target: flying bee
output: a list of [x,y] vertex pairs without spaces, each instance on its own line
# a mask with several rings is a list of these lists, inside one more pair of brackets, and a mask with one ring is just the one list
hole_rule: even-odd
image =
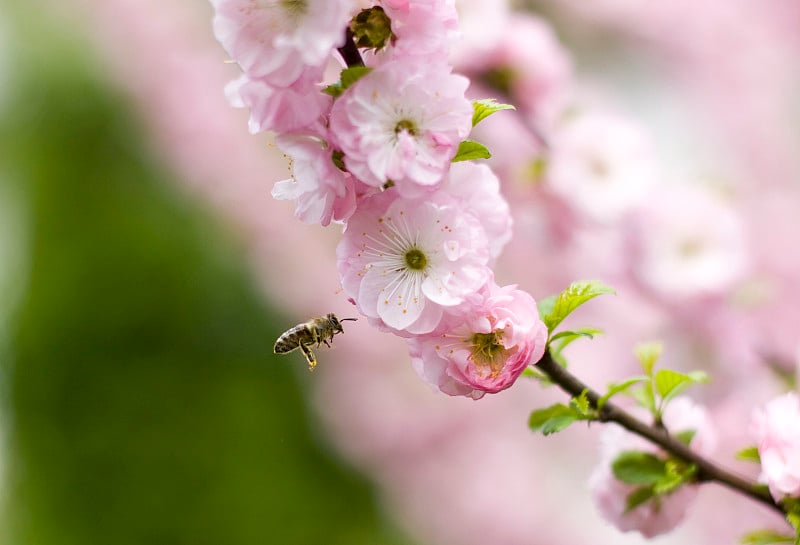
[[313,371],[317,363],[316,357],[310,348],[315,343],[318,348],[322,343],[329,347],[334,335],[338,333],[343,333],[341,322],[349,320],[354,322],[358,318],[346,318],[339,320],[332,312],[325,316],[312,319],[307,322],[294,326],[279,336],[275,343],[274,353],[279,354],[287,353],[299,348],[303,353],[309,365],[309,370]]

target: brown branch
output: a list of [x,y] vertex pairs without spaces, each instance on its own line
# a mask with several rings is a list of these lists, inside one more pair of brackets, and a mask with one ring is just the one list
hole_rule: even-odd
[[359,66],[364,66],[364,61],[353,39],[354,35],[348,26],[346,33],[345,42],[338,50],[348,67]]
[[680,459],[697,467],[697,479],[702,482],[717,482],[773,509],[784,515],[785,513],[782,507],[774,501],[769,492],[755,483],[724,469],[690,449],[687,445],[673,437],[662,427],[649,426],[611,403],[605,403],[601,409],[597,409],[600,395],[586,385],[560,365],[546,352],[544,356],[535,366],[563,390],[575,398],[586,390],[589,402],[593,409],[598,410],[598,420],[605,422],[615,422],[627,430],[648,440]]

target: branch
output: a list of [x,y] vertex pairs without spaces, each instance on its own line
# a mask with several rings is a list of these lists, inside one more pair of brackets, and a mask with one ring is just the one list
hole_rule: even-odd
[[346,33],[344,45],[337,49],[339,53],[340,53],[348,67],[359,66],[364,66],[364,62],[356,45],[353,38],[355,36],[348,26]]
[[535,366],[563,390],[575,398],[586,390],[589,403],[599,414],[598,420],[605,422],[615,422],[627,430],[646,439],[686,462],[693,464],[697,469],[697,479],[702,482],[715,481],[752,499],[763,504],[784,515],[786,515],[782,507],[774,501],[769,492],[751,481],[730,472],[699,455],[682,442],[674,438],[662,427],[647,425],[611,403],[606,403],[599,411],[597,403],[601,396],[553,360],[548,351]]

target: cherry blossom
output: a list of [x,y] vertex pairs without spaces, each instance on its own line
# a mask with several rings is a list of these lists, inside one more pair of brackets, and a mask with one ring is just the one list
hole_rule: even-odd
[[490,274],[487,264],[490,258],[486,235],[478,220],[460,207],[456,201],[440,193],[425,199],[406,199],[398,196],[396,190],[392,189],[364,200],[350,219],[337,250],[338,266],[344,290],[355,302],[360,312],[376,323],[398,331],[417,334],[430,332],[438,325],[444,308],[459,305],[484,285]]
[[772,400],[754,412],[751,428],[756,439],[762,468],[760,481],[767,484],[773,497],[778,501],[782,500],[785,496],[800,497],[800,399],[796,393],[790,392]]
[[[618,481],[611,470],[611,465],[621,452],[634,450],[657,453],[653,445],[615,425],[604,427],[601,439],[601,461],[589,479],[589,485],[594,503],[603,517],[623,532],[636,531],[649,538],[671,531],[682,521],[697,493],[697,486],[684,485],[673,492],[655,497],[632,509],[627,510],[627,497],[637,486]],[[688,446],[702,455],[707,456],[716,448],[717,436],[704,408],[695,404],[687,398],[676,398],[667,406],[662,418],[665,428],[672,434],[690,431],[695,432]]]
[[444,393],[451,395],[462,395],[478,399],[487,393],[496,393],[510,387],[529,364],[536,363],[543,355],[547,338],[547,329],[538,316],[536,302],[530,295],[512,286],[499,287],[492,282],[474,296],[469,298],[469,302],[444,318],[440,327],[433,333],[408,339],[413,365],[423,379]]
[[212,23],[216,37],[231,56],[250,77],[259,79],[272,86],[287,87],[296,81],[307,67],[321,67],[327,62],[332,51],[344,42],[344,30],[355,6],[353,0],[210,0],[216,12]]
[[391,180],[403,196],[414,197],[438,186],[447,171],[460,143],[470,132],[473,108],[464,95],[469,82],[466,78],[452,74],[446,65],[434,63],[421,64],[417,61],[404,60],[386,63],[363,77],[335,102],[331,113],[330,124],[332,141],[345,153],[344,161],[348,170],[370,186],[381,187]]
[[339,221],[345,220],[354,212],[356,204],[355,183],[351,175],[338,169],[332,160],[332,152],[324,140],[316,136],[287,134],[278,137],[277,145],[292,158],[292,178],[275,183],[272,193],[273,197],[280,200],[296,200],[295,216],[302,221],[308,223],[318,223],[326,227],[332,219]]

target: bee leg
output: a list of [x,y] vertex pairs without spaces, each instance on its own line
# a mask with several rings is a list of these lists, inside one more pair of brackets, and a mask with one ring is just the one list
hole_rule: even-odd
[[308,363],[309,367],[309,371],[313,371],[317,364],[317,360],[316,357],[309,346],[300,342],[299,347],[303,353]]

